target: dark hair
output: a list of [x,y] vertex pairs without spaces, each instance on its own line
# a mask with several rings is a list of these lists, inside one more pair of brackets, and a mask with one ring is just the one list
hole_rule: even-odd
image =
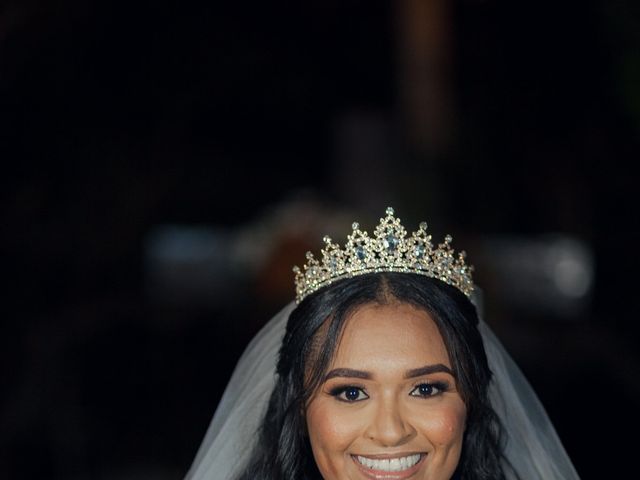
[[[467,409],[467,416],[461,457],[453,478],[460,480],[501,480],[505,478],[501,463],[501,429],[496,415],[489,402],[488,391],[491,376],[478,326],[478,317],[474,306],[461,291],[436,279],[408,273],[376,273],[342,280],[320,290],[304,299],[290,315],[277,366],[277,380],[250,460],[239,480],[308,480],[320,478],[306,433],[305,406],[317,388],[333,356],[346,320],[358,307],[369,303],[386,304],[397,301],[410,304],[428,312],[436,323],[446,346],[461,395]],[[324,323],[323,335],[316,335]]]

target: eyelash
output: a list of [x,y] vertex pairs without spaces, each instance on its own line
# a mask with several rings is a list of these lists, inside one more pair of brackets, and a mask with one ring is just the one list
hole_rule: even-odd
[[[355,385],[346,385],[342,386],[338,386],[330,390],[329,394],[338,400],[348,403],[356,403],[368,399],[369,397],[365,391],[364,387]],[[414,387],[409,394],[410,396],[424,398],[428,398],[439,395],[449,390],[449,385],[445,382],[421,382]],[[419,389],[422,387],[427,387],[430,392],[424,393],[420,393]],[[356,393],[358,398],[348,398],[346,393]],[[359,398],[361,394],[365,396],[363,398]]]
[[[337,399],[337,400],[349,403],[355,403],[369,398],[364,389],[364,387],[353,385],[346,385],[344,386],[339,386],[334,388],[329,391],[329,394]],[[350,399],[346,397],[348,391],[358,392],[358,396],[363,393],[364,398]]]
[[[419,397],[423,398],[427,398],[439,395],[449,390],[449,384],[445,382],[439,381],[434,382],[422,382],[416,385],[410,393],[411,396]],[[420,393],[414,394],[414,392],[419,392],[420,387],[428,387],[431,392],[424,394]],[[435,393],[433,392],[435,389]]]

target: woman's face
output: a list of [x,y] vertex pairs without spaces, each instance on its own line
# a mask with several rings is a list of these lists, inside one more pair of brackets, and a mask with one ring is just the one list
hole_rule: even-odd
[[318,389],[308,404],[306,414],[308,433],[316,464],[325,480],[386,479],[427,479],[431,480],[450,479],[459,461],[465,424],[466,407],[457,389],[445,345],[436,325],[428,313],[407,304],[393,303],[388,305],[369,304],[359,308],[347,321],[333,360]]

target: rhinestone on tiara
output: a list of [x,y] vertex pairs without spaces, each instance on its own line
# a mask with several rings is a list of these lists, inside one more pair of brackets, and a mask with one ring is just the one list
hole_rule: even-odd
[[428,235],[426,222],[420,223],[419,228],[408,237],[405,229],[395,215],[393,208],[387,207],[386,213],[370,237],[366,231],[361,231],[358,223],[354,222],[352,226],[353,231],[347,238],[347,242],[344,249],[332,242],[331,237],[324,236],[325,247],[321,250],[322,260],[316,259],[310,251],[306,255],[307,262],[302,269],[294,266],[296,294],[296,303],[300,303],[308,295],[338,280],[370,273],[387,272],[413,273],[438,279],[457,288],[469,297],[474,289],[472,275],[473,267],[465,264],[466,253],[462,250],[456,257],[451,245],[452,239],[450,235],[445,236],[443,243],[438,244],[435,248],[431,242],[432,236]]

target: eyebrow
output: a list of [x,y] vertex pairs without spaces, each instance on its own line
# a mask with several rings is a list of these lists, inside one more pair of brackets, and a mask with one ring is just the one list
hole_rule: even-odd
[[410,370],[405,373],[405,379],[413,378],[434,373],[442,372],[450,374],[453,378],[455,376],[451,369],[443,364],[435,364],[429,365],[415,369]]
[[324,376],[324,382],[332,378],[339,377],[352,378],[369,379],[373,378],[370,372],[352,369],[346,368],[338,368],[330,371]]
[[[443,364],[431,364],[433,365],[428,365],[418,368],[405,371],[404,378],[408,379],[439,372],[447,373],[455,377],[451,369]],[[347,368],[337,368],[328,372],[324,377],[324,381],[338,377],[366,379],[371,379],[373,375],[369,372]]]

